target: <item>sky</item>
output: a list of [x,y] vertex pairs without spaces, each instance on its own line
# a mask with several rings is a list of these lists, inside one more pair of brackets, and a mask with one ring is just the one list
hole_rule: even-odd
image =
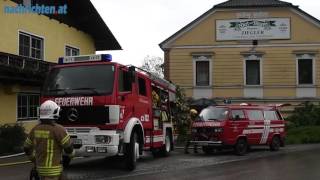
[[[120,44],[123,50],[111,51],[102,52],[102,50],[96,53],[107,53],[112,54],[114,61],[119,62],[126,65],[131,64],[138,66],[141,65],[145,57],[149,56],[162,57],[165,55],[158,45],[183,27],[210,9],[215,5],[227,0],[91,0],[91,1],[111,31]],[[298,5],[302,10],[315,17],[320,19],[320,1],[316,0],[286,0],[294,5]]]

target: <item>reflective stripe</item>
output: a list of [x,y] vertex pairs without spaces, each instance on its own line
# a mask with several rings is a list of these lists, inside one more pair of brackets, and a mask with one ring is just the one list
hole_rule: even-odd
[[49,131],[41,130],[36,130],[34,131],[35,137],[36,138],[47,138],[45,139],[49,138],[49,136],[50,132]]
[[49,162],[49,167],[51,167],[53,162],[53,154],[54,140],[53,139],[49,140],[51,141],[50,153]]
[[46,167],[51,167],[52,165],[53,152],[53,148],[54,140],[52,139],[48,139],[47,142],[47,150],[46,165],[45,163]]
[[70,140],[70,136],[68,134],[62,139],[61,144],[62,145],[63,145],[69,141]]
[[27,139],[26,138],[25,142],[27,145],[32,145],[32,142],[29,138],[28,136]]
[[38,166],[37,169],[39,173],[40,176],[57,176],[61,174],[63,170],[62,166],[56,166],[48,167]]

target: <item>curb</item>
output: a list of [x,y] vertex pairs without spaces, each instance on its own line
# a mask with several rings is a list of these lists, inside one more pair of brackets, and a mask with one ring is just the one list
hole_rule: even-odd
[[20,156],[26,154],[24,153],[25,152],[11,155],[4,156],[0,156],[0,159],[2,159],[14,157]]
[[10,166],[24,164],[31,163],[31,161],[23,161],[19,162],[7,163],[0,164],[0,167]]

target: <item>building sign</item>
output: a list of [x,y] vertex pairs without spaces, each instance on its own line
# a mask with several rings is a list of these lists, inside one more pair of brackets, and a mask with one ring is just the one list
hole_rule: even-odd
[[216,20],[216,41],[231,40],[250,40],[273,39],[290,39],[290,18],[265,18],[263,19],[245,19],[223,20]]

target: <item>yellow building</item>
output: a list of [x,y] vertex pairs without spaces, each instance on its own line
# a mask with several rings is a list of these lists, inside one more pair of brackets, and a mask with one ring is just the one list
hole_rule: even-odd
[[165,77],[184,88],[188,96],[196,99],[201,98],[212,98],[221,104],[223,99],[228,98],[234,103],[244,102],[267,103],[291,103],[295,104],[305,101],[319,101],[320,93],[320,64],[319,60],[320,38],[320,21],[303,11],[299,7],[286,2],[275,0],[230,0],[223,3],[216,5],[167,39],[160,44],[165,54]]
[[58,57],[64,56],[88,54],[95,54],[95,50],[112,50],[121,49],[119,44],[92,4],[89,0],[71,1],[58,0],[54,1],[14,0],[0,0],[0,20],[1,24],[0,33],[0,124],[21,122],[28,129],[37,123],[37,108],[39,104],[40,89],[43,81],[49,69],[50,65],[57,62]]

